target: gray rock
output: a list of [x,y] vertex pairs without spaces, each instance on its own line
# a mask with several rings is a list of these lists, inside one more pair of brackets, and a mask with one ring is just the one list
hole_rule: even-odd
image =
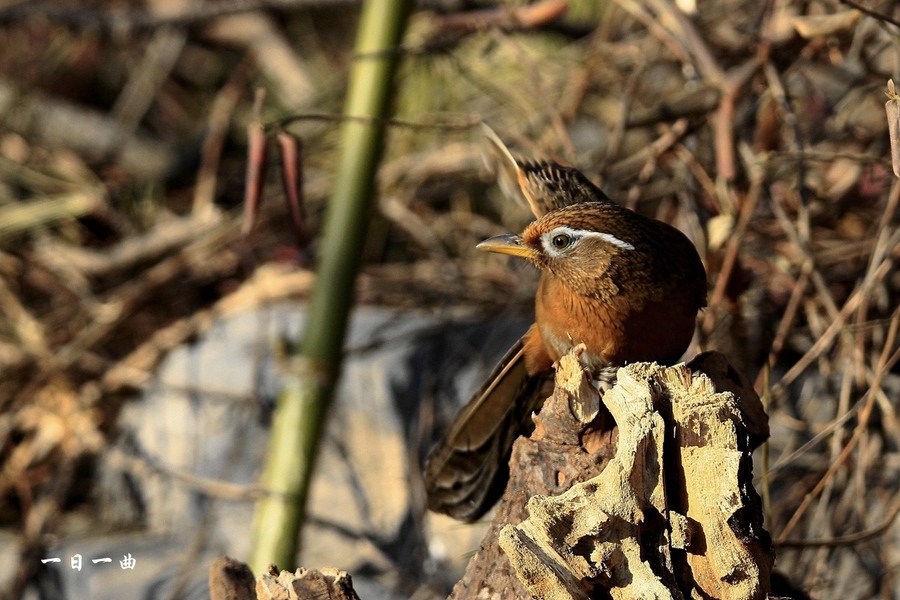
[[[215,556],[227,555],[246,561],[250,548],[254,504],[246,492],[257,480],[267,448],[269,419],[278,389],[279,369],[275,353],[279,337],[295,343],[304,321],[303,308],[281,303],[217,322],[201,340],[171,351],[143,397],[128,404],[121,413],[116,445],[100,462],[97,501],[103,522],[96,531],[130,529],[133,533],[66,540],[54,550],[68,562],[70,555],[113,557],[113,564],[85,565],[79,573],[65,563],[42,568],[42,597],[103,600],[109,598],[162,599],[181,589],[180,598],[205,598],[207,569]],[[433,581],[440,588],[458,579],[468,554],[477,548],[484,527],[462,526],[425,514],[420,475],[421,463],[434,438],[509,346],[527,327],[528,321],[515,320],[493,325],[364,308],[355,311],[348,336],[346,361],[310,494],[309,523],[302,533],[303,549],[297,563],[309,568],[336,567],[350,572],[363,598],[406,597],[424,581]],[[123,571],[117,561],[130,552],[137,562],[134,571]]]

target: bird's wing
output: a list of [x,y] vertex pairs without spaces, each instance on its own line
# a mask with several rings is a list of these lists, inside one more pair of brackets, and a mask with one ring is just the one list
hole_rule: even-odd
[[553,380],[545,374],[529,375],[526,367],[523,340],[519,340],[507,353],[475,395],[456,417],[449,431],[432,451],[426,464],[424,476],[429,509],[447,514],[456,519],[471,522],[483,515],[501,496],[508,478],[509,458],[514,439],[529,428],[531,413],[539,408],[549,393],[546,382]]

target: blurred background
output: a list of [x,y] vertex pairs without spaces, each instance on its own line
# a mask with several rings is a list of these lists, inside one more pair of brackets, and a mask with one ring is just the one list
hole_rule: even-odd
[[[677,226],[696,243],[708,271],[711,303],[698,322],[697,347],[721,350],[753,382],[770,409],[772,438],[754,468],[782,573],[818,598],[899,598],[900,426],[898,415],[900,188],[892,172],[887,80],[900,74],[900,7],[889,1],[624,0],[512,1],[424,0],[415,4],[403,45],[384,159],[379,170],[342,377],[321,455],[299,564],[348,569],[362,598],[444,598],[477,547],[484,525],[459,525],[426,513],[419,470],[427,450],[497,358],[528,327],[537,272],[523,264],[478,252],[474,246],[487,236],[522,230],[530,214],[504,197],[482,160],[482,120],[522,158],[551,158],[580,168],[619,203]],[[302,332],[324,210],[337,162],[341,111],[360,6],[350,0],[178,0],[58,2],[35,0],[0,5],[0,590],[8,598],[203,598],[208,565],[215,556],[247,557],[253,501],[284,357]],[[301,144],[302,218],[292,218],[281,181],[283,159],[270,150],[263,199],[251,228],[243,215],[248,130],[252,123],[278,124]],[[129,553],[137,561],[132,571],[119,565]],[[254,97],[261,88],[266,98],[254,112]]]

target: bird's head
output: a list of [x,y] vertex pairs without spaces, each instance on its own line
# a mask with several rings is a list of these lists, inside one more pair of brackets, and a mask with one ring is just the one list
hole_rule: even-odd
[[480,243],[477,247],[483,250],[521,257],[562,279],[575,291],[596,290],[596,280],[608,274],[612,263],[629,261],[638,250],[635,246],[636,237],[630,222],[631,211],[618,206],[599,202],[572,205],[549,212],[529,225],[522,234],[508,234],[494,237]]

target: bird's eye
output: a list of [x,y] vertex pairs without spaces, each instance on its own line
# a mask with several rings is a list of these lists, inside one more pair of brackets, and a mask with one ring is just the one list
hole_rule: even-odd
[[552,238],[551,242],[554,248],[560,250],[565,248],[570,245],[571,241],[571,236],[564,234],[557,234]]

